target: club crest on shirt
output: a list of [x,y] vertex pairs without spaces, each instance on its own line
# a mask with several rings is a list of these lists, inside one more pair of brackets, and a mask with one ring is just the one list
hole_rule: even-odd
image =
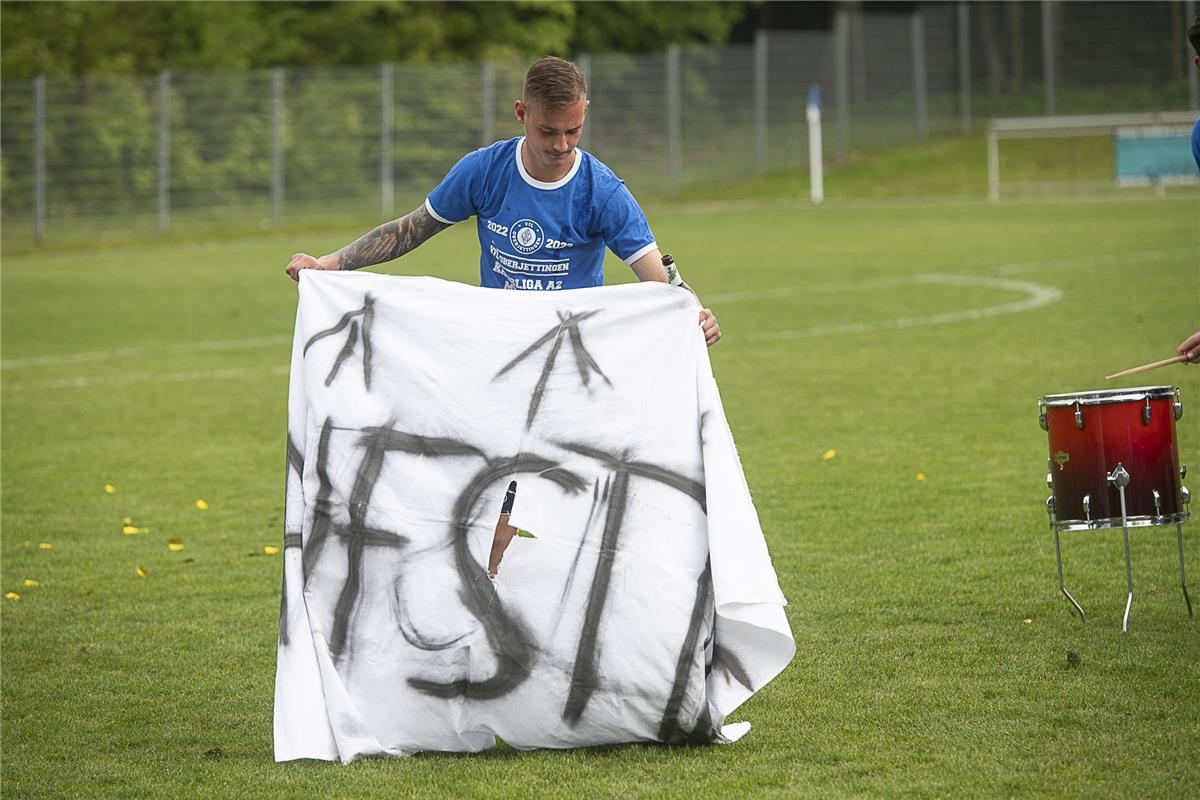
[[527,255],[542,247],[544,240],[544,231],[537,222],[530,219],[521,219],[511,226],[509,230],[509,238],[512,245],[519,253]]

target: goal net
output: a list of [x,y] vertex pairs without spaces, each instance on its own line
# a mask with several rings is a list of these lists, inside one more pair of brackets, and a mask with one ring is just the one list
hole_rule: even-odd
[[989,200],[998,201],[1003,190],[1005,195],[1056,192],[1097,192],[1135,186],[1151,186],[1163,192],[1167,186],[1200,183],[1200,176],[1190,150],[1190,134],[1197,115],[1196,111],[1011,118],[992,119],[987,136],[988,189]]

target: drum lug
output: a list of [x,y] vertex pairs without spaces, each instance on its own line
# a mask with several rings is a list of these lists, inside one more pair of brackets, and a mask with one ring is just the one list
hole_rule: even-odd
[[1180,391],[1177,387],[1175,390],[1175,399],[1173,404],[1174,414],[1176,421],[1180,420],[1183,414],[1183,405],[1180,399]]
[[1091,522],[1091,513],[1090,515],[1091,507],[1090,494],[1085,494],[1082,502],[1085,516],[1085,521],[1089,523]]
[[1152,490],[1152,493],[1155,510],[1155,516],[1161,518],[1162,515],[1161,510],[1161,498],[1160,493],[1156,490]]
[[1181,466],[1179,471],[1181,480],[1186,478],[1187,470],[1187,465],[1185,464]]
[[1181,499],[1184,506],[1190,511],[1190,492],[1186,486],[1181,486],[1180,491]]
[[1084,423],[1082,411],[1079,403],[1077,401],[1075,404],[1074,418],[1078,429],[1084,429]]
[[1051,528],[1054,527],[1056,516],[1056,502],[1054,496],[1050,495],[1046,501],[1046,508]]
[[1131,477],[1127,470],[1123,466],[1119,461],[1117,467],[1106,477],[1109,483],[1118,487],[1123,488],[1129,485]]
[[1053,477],[1052,472],[1048,472],[1046,476],[1046,480],[1047,488],[1052,489],[1053,487]]
[[1150,424],[1152,414],[1149,395],[1145,400],[1145,405],[1142,411],[1142,416],[1143,424],[1146,425]]
[[1038,419],[1040,427],[1044,430],[1048,432],[1048,420],[1044,398],[1038,401],[1039,412]]

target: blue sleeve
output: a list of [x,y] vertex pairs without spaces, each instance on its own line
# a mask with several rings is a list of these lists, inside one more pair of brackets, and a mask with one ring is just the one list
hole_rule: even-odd
[[442,181],[430,192],[425,205],[432,215],[440,221],[451,224],[463,221],[477,213],[478,204],[476,200],[482,182],[484,150],[477,150],[466,155],[457,162]]
[[623,182],[619,182],[602,209],[599,227],[607,247],[629,265],[657,245],[643,212]]
[[1193,129],[1191,139],[1191,148],[1193,157],[1197,165],[1197,169],[1200,170],[1200,119],[1198,119]]

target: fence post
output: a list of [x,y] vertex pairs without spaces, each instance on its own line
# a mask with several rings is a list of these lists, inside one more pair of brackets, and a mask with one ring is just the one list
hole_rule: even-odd
[[835,12],[834,29],[835,68],[838,137],[837,150],[839,159],[844,159],[848,156],[849,146],[849,108],[850,104],[849,69],[849,12],[840,8]]
[[380,79],[381,93],[380,97],[381,107],[380,160],[381,216],[386,219],[391,219],[394,215],[393,131],[394,118],[393,93],[394,79],[394,65],[389,62],[381,65]]
[[495,141],[495,72],[494,63],[488,59],[481,64],[481,147],[487,147]]
[[755,116],[756,144],[756,164],[758,173],[764,173],[768,166],[768,79],[768,31],[759,29],[755,34],[754,45]]
[[284,68],[275,66],[272,70],[272,213],[273,225],[277,227],[282,224],[284,209],[284,160],[283,141],[284,89]]
[[1042,0],[1041,7],[1043,79],[1045,90],[1045,115],[1050,116],[1056,115],[1056,64],[1054,40],[1053,0]]
[[[592,96],[592,84],[591,63],[590,54],[584,53],[577,56],[576,64],[583,76],[587,90],[589,100]],[[589,116],[582,132],[579,143],[580,147],[590,147],[591,140],[589,137],[590,130],[593,124]]]
[[919,8],[910,16],[915,105],[916,139],[921,144],[929,139],[929,123],[927,89],[924,17]]
[[34,80],[34,220],[34,242],[43,243],[45,236],[46,195],[45,176],[46,167],[45,156],[46,80],[44,75],[37,75]]
[[[1188,82],[1189,109],[1194,109],[1200,108],[1200,76],[1193,63],[1195,52],[1185,38],[1185,66]],[[1189,26],[1196,17],[1196,0],[1188,0],[1185,4],[1185,12],[1184,25]]]
[[170,183],[170,71],[161,70],[158,77],[158,158],[157,181],[157,230],[159,234],[166,233],[169,227],[170,205],[169,187]]
[[666,52],[666,64],[667,124],[668,138],[667,143],[668,185],[671,190],[679,188],[682,165],[681,150],[681,131],[680,72],[681,50],[679,44],[670,44]]
[[970,134],[972,126],[971,87],[970,30],[969,3],[964,0],[959,0],[957,8],[958,75],[960,123],[961,129],[964,134]]

